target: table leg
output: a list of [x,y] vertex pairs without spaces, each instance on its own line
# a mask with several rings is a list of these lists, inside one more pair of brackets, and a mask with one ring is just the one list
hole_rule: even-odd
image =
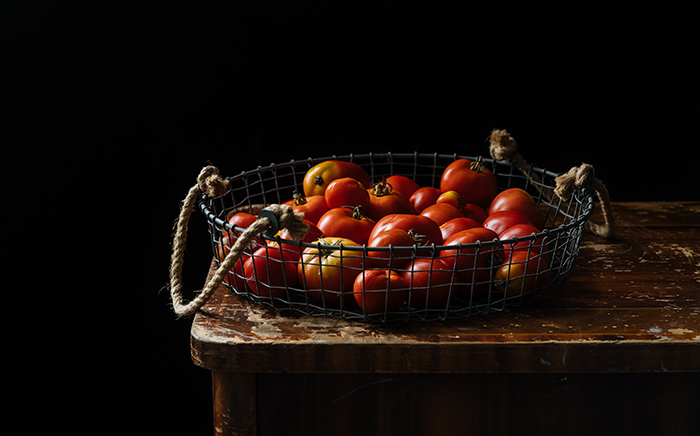
[[212,377],[214,420],[214,435],[219,436],[230,436],[257,435],[257,409],[256,386],[256,375],[252,373],[241,373],[212,371]]

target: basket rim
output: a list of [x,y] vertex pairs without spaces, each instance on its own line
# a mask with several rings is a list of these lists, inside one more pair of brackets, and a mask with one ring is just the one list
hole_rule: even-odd
[[[343,250],[361,252],[408,252],[422,250],[430,250],[434,254],[442,250],[465,249],[486,247],[507,246],[544,237],[555,236],[570,229],[582,226],[593,213],[594,207],[592,181],[587,187],[583,188],[582,213],[568,223],[545,229],[538,233],[503,240],[495,239],[488,241],[479,241],[467,244],[441,245],[370,247],[366,244],[350,245],[340,244],[336,246]],[[281,164],[272,164],[265,166],[259,166],[255,169],[242,172],[235,176],[226,177],[225,180],[231,182],[268,171],[273,171],[279,168],[295,167],[300,164],[307,163],[310,167],[318,163],[328,160],[339,160],[352,162],[356,159],[371,159],[415,158],[432,158],[436,161],[450,159],[456,160],[463,158],[473,160],[478,157],[458,154],[424,153],[394,153],[390,152],[378,153],[369,153],[361,154],[332,155],[325,157],[310,157],[299,160],[294,159]],[[231,224],[213,213],[207,205],[205,200],[215,198],[202,193],[200,197],[200,209],[210,223],[223,228],[240,233],[246,229]],[[533,164],[525,165],[515,163],[511,161],[498,161],[492,158],[483,157],[484,161],[493,165],[499,164],[508,165],[516,169],[536,172],[554,179],[563,174],[537,167]],[[297,246],[302,250],[310,247],[318,249],[329,248],[319,243],[311,243],[286,239],[276,236],[272,237],[263,233],[259,237],[264,240],[282,243],[287,246]],[[268,205],[260,205],[263,210]]]

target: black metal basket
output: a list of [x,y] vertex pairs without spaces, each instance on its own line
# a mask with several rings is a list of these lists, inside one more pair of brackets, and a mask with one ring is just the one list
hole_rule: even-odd
[[[521,288],[513,286],[503,290],[494,278],[493,267],[485,280],[464,282],[462,270],[453,269],[449,286],[441,291],[450,293],[447,301],[440,305],[425,305],[424,297],[429,300],[431,289],[417,289],[410,283],[406,302],[396,310],[369,313],[354,302],[341,299],[338,304],[330,304],[323,296],[334,292],[329,290],[322,294],[306,292],[303,283],[286,283],[254,293],[250,287],[270,287],[255,276],[246,278],[243,272],[243,259],[239,260],[224,282],[230,291],[256,302],[281,310],[304,315],[383,322],[398,320],[413,320],[428,321],[463,317],[503,310],[532,300],[541,294],[555,290],[563,284],[569,276],[578,253],[585,223],[595,209],[591,185],[574,192],[567,202],[551,193],[560,174],[531,166],[524,167],[511,162],[483,159],[487,166],[497,177],[500,190],[517,187],[528,191],[536,201],[547,227],[539,234],[503,241],[496,240],[458,246],[400,247],[372,248],[365,246],[343,246],[342,250],[362,259],[360,266],[345,268],[346,274],[357,274],[370,265],[370,251],[389,251],[389,258],[400,255],[413,258],[438,259],[446,248],[473,249],[475,256],[486,251],[493,252],[498,248],[525,241],[531,246],[537,239],[547,241],[534,270],[528,266],[525,277],[537,277],[535,290]],[[383,176],[403,175],[413,179],[421,186],[439,186],[442,173],[447,165],[459,158],[476,159],[472,156],[412,153],[373,153],[307,159],[262,167],[228,178],[228,193],[214,197],[202,195],[200,207],[208,221],[213,253],[220,264],[226,238],[230,242],[246,229],[230,225],[227,218],[238,212],[257,213],[267,205],[283,203],[293,198],[294,190],[303,191],[302,182],[307,170],[318,163],[330,159],[352,161],[366,169],[374,182]],[[293,263],[296,269],[299,254],[309,247],[319,248],[317,244],[286,240],[261,234],[259,241],[249,248],[247,255],[254,255],[255,248],[265,246],[265,262]],[[282,256],[269,256],[272,250],[278,250]],[[382,294],[388,297],[391,290]]]

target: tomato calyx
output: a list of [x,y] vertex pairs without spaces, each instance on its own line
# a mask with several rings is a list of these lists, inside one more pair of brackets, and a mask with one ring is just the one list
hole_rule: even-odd
[[501,279],[503,280],[495,280],[493,283],[494,288],[501,292],[506,292],[508,289],[511,281],[506,279]]
[[424,235],[416,234],[415,230],[411,228],[407,232],[410,237],[414,240],[414,244],[418,246],[421,246],[423,241],[426,237],[426,235]]
[[324,183],[324,179],[319,175],[313,179],[313,183],[317,186],[322,186]]
[[479,173],[483,172],[485,168],[485,164],[482,156],[478,156],[476,160],[471,163],[469,167],[472,171]]
[[353,210],[352,217],[354,219],[362,221],[365,217],[362,210],[362,206],[361,205],[358,205],[354,206],[344,206],[344,208],[348,208]]
[[297,190],[296,189],[293,193],[294,206],[300,206],[306,204],[308,201],[303,193],[302,193]]
[[331,243],[324,239],[321,239],[316,242],[319,246],[317,255],[320,259],[324,259],[328,257],[333,254],[336,249],[342,242],[340,239],[336,239]]
[[386,181],[386,178],[382,178],[380,182],[374,184],[371,188],[371,194],[377,197],[382,197],[391,194],[393,188],[391,184]]
[[500,265],[502,265],[505,259],[500,255],[498,253],[494,253],[487,261],[487,266],[490,268],[495,268]]

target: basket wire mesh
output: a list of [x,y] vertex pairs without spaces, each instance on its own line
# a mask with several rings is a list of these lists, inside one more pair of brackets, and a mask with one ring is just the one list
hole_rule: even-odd
[[[383,291],[381,295],[388,301],[393,292],[402,292],[407,301],[398,308],[370,313],[358,305],[353,298],[345,298],[354,291],[343,288],[342,293],[321,287],[322,292],[306,290],[305,275],[296,280],[288,280],[286,275],[278,271],[296,272],[301,254],[309,247],[320,248],[318,244],[287,240],[263,234],[255,240],[230,272],[224,283],[229,290],[250,300],[280,310],[304,315],[383,322],[402,320],[430,321],[464,317],[498,311],[532,301],[539,295],[556,290],[569,276],[579,249],[585,223],[593,212],[594,204],[591,185],[576,191],[567,202],[549,193],[555,188],[555,178],[561,174],[531,166],[521,166],[508,161],[483,160],[496,176],[500,190],[522,188],[533,196],[545,222],[545,228],[541,233],[507,240],[484,241],[456,246],[387,247],[345,246],[334,247],[345,261],[340,270],[341,275],[356,276],[371,266],[370,251],[388,252],[389,265],[382,269],[394,269],[397,258],[410,256],[411,260],[426,259],[430,279],[442,272],[432,268],[442,256],[467,256],[466,264],[473,266],[459,269],[455,261],[448,282],[440,287],[422,287],[415,283],[408,283],[408,289]],[[475,156],[389,152],[312,158],[262,167],[227,178],[229,189],[226,194],[214,198],[203,194],[199,205],[207,220],[215,259],[219,264],[235,240],[245,229],[228,223],[228,218],[238,212],[257,213],[269,204],[281,204],[293,198],[294,191],[303,191],[302,182],[307,170],[318,163],[330,159],[354,162],[366,169],[373,182],[390,175],[403,175],[415,180],[419,185],[439,187],[442,171],[453,161],[462,158],[476,160]],[[494,280],[494,267],[477,266],[477,256],[488,254],[494,263],[497,252],[524,241],[529,253],[545,240],[540,256],[533,253],[534,262],[524,269],[524,280],[515,280],[516,286],[500,287]],[[244,275],[244,257],[262,257],[252,264],[253,274]],[[447,300],[441,304],[427,304],[438,292],[447,293]],[[524,291],[527,279],[536,280],[534,291]],[[371,291],[363,290],[367,298]]]

